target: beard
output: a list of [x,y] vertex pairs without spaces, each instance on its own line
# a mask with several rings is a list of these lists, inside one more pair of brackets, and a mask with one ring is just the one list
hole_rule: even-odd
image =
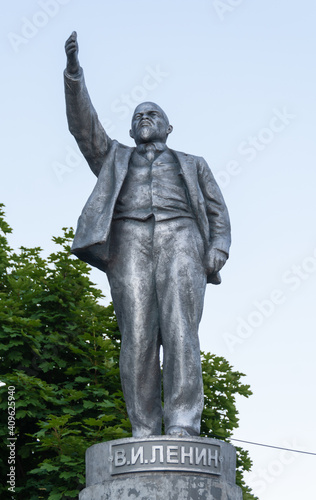
[[146,125],[146,126],[141,127],[140,131],[139,132],[140,137],[144,140],[148,140],[150,139],[152,135],[152,131],[151,127]]
[[166,142],[167,134],[163,126],[147,123],[141,126],[137,126],[132,130],[133,134],[132,136],[137,144],[143,143],[147,143],[156,141],[161,142]]

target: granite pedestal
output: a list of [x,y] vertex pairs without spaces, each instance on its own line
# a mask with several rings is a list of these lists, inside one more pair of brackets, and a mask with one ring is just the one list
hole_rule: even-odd
[[233,445],[213,439],[194,437],[155,436],[145,439],[123,439],[97,444],[89,448],[86,453],[86,488],[79,494],[79,500],[242,500],[242,491],[235,483],[236,455]]

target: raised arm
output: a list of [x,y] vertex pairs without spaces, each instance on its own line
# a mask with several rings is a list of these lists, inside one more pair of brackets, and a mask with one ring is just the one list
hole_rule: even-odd
[[73,32],[67,40],[65,44],[65,50],[67,58],[67,65],[64,73],[66,108],[69,129],[71,133],[75,138],[81,151],[85,157],[92,171],[98,176],[104,161],[106,155],[111,145],[112,141],[107,135],[99,120],[96,112],[91,102],[85,83],[82,69],[79,64],[78,51],[79,51],[76,32]]

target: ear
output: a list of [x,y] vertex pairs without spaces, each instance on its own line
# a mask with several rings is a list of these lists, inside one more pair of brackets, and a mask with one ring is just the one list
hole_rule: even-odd
[[130,129],[129,133],[130,137],[134,139],[134,136],[132,130]]
[[169,125],[167,129],[167,134],[169,135],[173,130],[173,126],[171,125]]

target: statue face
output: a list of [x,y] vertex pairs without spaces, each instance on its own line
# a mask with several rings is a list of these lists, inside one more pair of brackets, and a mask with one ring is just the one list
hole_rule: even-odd
[[154,103],[149,102],[145,102],[136,107],[132,120],[132,127],[130,131],[130,135],[135,141],[137,145],[140,144],[156,141],[165,143],[169,134],[172,130],[172,126],[169,125],[168,118],[160,107]]

